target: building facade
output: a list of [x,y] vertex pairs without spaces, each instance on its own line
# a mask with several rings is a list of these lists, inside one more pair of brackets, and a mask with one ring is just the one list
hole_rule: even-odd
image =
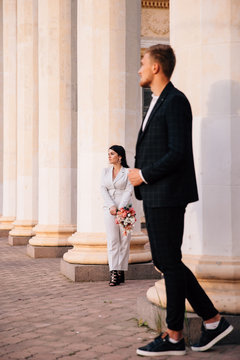
[[[64,256],[64,261],[77,264],[107,264],[106,241],[99,184],[102,168],[107,166],[107,150],[111,144],[122,144],[126,149],[129,162],[133,166],[136,139],[141,120],[147,94],[142,94],[137,73],[141,55],[145,48],[155,43],[170,43],[176,51],[177,63],[173,78],[174,84],[188,96],[192,106],[194,121],[193,131],[195,160],[200,198],[199,202],[187,207],[183,252],[185,260],[195,273],[220,310],[232,313],[240,313],[240,249],[239,245],[240,227],[240,159],[238,147],[238,135],[240,131],[239,110],[240,67],[238,59],[240,52],[240,3],[236,0],[177,0],[165,1],[113,0],[0,0],[0,95],[0,229],[2,237],[8,235],[10,245],[28,244],[28,254],[33,257],[46,256]],[[131,241],[130,263],[145,262],[151,259],[146,236],[141,232],[139,220]],[[164,288],[162,279],[147,294],[149,300],[157,304],[156,289],[164,297]],[[133,200],[140,220],[142,215],[141,204]]]

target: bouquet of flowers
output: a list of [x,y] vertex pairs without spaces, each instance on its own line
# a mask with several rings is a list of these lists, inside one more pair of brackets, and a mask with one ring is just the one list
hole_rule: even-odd
[[117,212],[115,220],[116,224],[118,224],[122,227],[123,231],[123,235],[126,236],[133,228],[134,224],[136,221],[136,213],[132,205],[130,205],[128,206],[117,210]]

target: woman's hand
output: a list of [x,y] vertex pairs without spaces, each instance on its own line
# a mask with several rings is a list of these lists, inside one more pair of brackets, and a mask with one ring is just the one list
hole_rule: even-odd
[[117,211],[117,208],[114,206],[112,206],[109,210],[111,215],[116,215]]

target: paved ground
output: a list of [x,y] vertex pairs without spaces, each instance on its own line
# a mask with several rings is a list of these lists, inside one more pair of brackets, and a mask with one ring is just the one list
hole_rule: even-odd
[[[12,247],[8,245],[6,239],[0,239],[0,251],[1,255],[0,270],[1,287],[0,300],[0,360],[20,360],[24,359],[37,360],[53,360],[57,359],[66,360],[86,359],[97,360],[134,360],[141,359],[136,353],[136,348],[146,343],[157,334],[145,327],[139,327],[136,318],[136,299],[145,292],[153,284],[153,280],[129,281],[118,287],[110,288],[106,282],[90,283],[74,283],[60,274],[60,259],[31,259],[26,254],[26,247]],[[211,351],[204,353],[193,353],[190,349],[184,359],[189,360],[199,359],[222,360],[240,360],[240,345],[236,346],[217,346]],[[174,358],[170,356],[161,356],[162,360]]]

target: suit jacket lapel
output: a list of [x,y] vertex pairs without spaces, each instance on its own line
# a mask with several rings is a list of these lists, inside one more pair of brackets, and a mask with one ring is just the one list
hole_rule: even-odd
[[121,178],[125,173],[124,167],[122,167],[119,171],[117,175],[113,181],[113,184]]
[[174,87],[172,83],[170,81],[165,87],[159,97],[152,111],[145,127],[144,131],[142,131],[142,124],[138,135],[137,144],[137,145],[140,143],[145,134],[154,115],[163,103],[168,94]]

